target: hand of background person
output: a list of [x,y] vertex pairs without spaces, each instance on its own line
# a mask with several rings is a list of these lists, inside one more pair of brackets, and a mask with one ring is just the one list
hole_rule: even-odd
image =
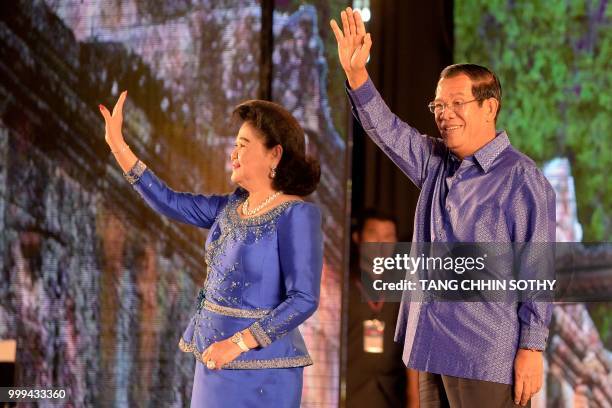
[[542,352],[533,350],[523,349],[519,349],[515,358],[514,365],[514,398],[515,404],[519,404],[525,406],[531,397],[539,391],[543,382],[543,359]]
[[99,105],[99,108],[105,120],[105,140],[113,152],[123,147],[125,144],[122,133],[123,111],[123,106],[127,95],[127,91],[123,91],[120,95],[115,105],[111,114],[104,105]]
[[214,361],[215,365],[215,369],[221,369],[222,366],[236,359],[242,352],[238,345],[234,343],[229,339],[226,339],[221,341],[213,343],[203,352],[202,357],[203,362],[205,363],[210,360]]
[[370,33],[366,33],[365,26],[359,12],[348,7],[347,9],[341,12],[341,18],[343,27],[342,31],[334,19],[330,20],[330,24],[336,38],[338,46],[338,52],[341,65],[344,70],[350,85],[353,90],[363,85],[367,81],[368,75],[365,67],[368,59],[372,42]]

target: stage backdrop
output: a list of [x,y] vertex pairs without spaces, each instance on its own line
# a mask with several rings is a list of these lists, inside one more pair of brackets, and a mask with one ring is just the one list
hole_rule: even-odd
[[[280,1],[274,6],[272,22],[265,18],[266,7],[256,0],[183,0],[179,1],[97,0],[2,1],[0,11],[0,337],[17,339],[16,385],[27,386],[55,386],[69,389],[71,406],[188,406],[195,360],[177,348],[178,339],[195,307],[196,294],[205,277],[203,245],[206,231],[168,221],[151,211],[123,178],[104,141],[103,123],[96,104],[112,105],[122,89],[130,90],[125,107],[124,134],[133,151],[174,189],[202,193],[231,192],[229,157],[236,130],[229,121],[232,108],[243,100],[257,98],[262,89],[269,89],[273,100],[286,106],[298,119],[308,134],[308,150],[322,161],[322,183],[312,198],[323,209],[325,254],[320,310],[302,327],[316,365],[306,368],[303,406],[336,407],[339,396],[339,354],[341,285],[344,261],[347,165],[347,107],[341,78],[329,78],[330,71],[337,75],[337,50],[326,21],[345,5],[337,1]],[[271,33],[271,49],[260,40],[265,32]],[[261,67],[271,68],[271,77]]]
[[[535,160],[540,165],[556,192],[557,204],[557,241],[592,242],[612,241],[612,183],[608,180],[612,164],[612,139],[610,135],[612,112],[610,64],[612,60],[611,8],[607,0],[550,2],[540,1],[472,0],[455,2],[455,62],[471,62],[489,66],[499,75],[504,93],[498,127],[507,130],[512,144]],[[556,304],[547,354],[547,382],[532,407],[612,406],[612,361],[609,356],[612,346],[612,253],[586,251],[576,259],[585,265],[602,264],[602,268],[586,267],[578,272],[583,295],[597,294],[611,303]]]

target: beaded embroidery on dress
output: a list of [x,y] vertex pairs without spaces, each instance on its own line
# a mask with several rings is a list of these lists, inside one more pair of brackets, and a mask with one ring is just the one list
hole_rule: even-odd
[[221,368],[240,369],[298,367],[313,364],[298,328],[300,324],[313,314],[318,306],[323,258],[323,241],[321,227],[321,213],[317,205],[299,200],[285,202],[261,215],[243,219],[238,215],[237,208],[246,198],[247,192],[240,188],[230,195],[207,195],[177,192],[171,189],[139,160],[124,176],[150,207],[160,214],[174,220],[210,230],[206,242],[205,255],[208,271],[206,279],[197,296],[196,309],[179,342],[180,350],[191,353],[200,361],[204,350],[213,343],[228,338],[238,331],[249,329],[260,346],[242,354],[237,359]]
[[[272,342],[269,336],[256,320],[267,316],[272,317],[277,315],[272,308],[245,308],[243,295],[253,283],[247,277],[251,273],[245,273],[240,256],[232,256],[239,247],[255,247],[259,244],[265,245],[275,241],[278,218],[291,206],[302,201],[298,200],[286,201],[263,214],[247,218],[241,218],[237,211],[246,198],[246,194],[239,189],[230,199],[219,215],[211,230],[207,241],[205,257],[208,268],[207,276],[198,297],[196,313],[178,344],[182,351],[192,353],[197,360],[202,361],[202,352],[211,344],[232,335],[232,329],[220,331],[214,315],[221,315],[226,317],[223,321],[229,322],[228,318],[241,321],[241,328],[249,327],[261,346],[268,347]],[[249,359],[240,358],[224,366],[225,369],[249,369],[298,367],[312,364],[312,360],[306,351],[302,355]],[[283,317],[282,321],[269,327],[268,331],[280,337],[288,333],[283,327],[299,314],[294,312]],[[240,357],[247,357],[258,350],[251,350]]]

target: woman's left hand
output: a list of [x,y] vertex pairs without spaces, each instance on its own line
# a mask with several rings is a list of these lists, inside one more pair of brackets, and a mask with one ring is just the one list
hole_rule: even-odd
[[[220,369],[226,364],[236,359],[242,352],[238,345],[232,342],[228,339],[211,344],[203,353],[202,359],[205,364],[210,361],[214,361],[214,369]],[[210,370],[212,368],[207,366]]]

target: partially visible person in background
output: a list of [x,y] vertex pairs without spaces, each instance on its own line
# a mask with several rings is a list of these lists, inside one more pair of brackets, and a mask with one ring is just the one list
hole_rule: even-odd
[[[353,249],[351,259],[348,312],[349,316],[348,331],[347,408],[371,407],[382,408],[408,407],[413,408],[419,407],[418,385],[418,371],[406,368],[402,361],[403,344],[394,342],[394,334],[400,302],[386,302],[377,295],[369,294],[365,288],[371,288],[367,281],[371,279],[369,271],[363,269],[363,264],[360,260],[364,254],[360,250],[360,246],[365,243],[397,243],[396,221],[392,217],[374,209],[367,209],[357,220],[352,235]],[[391,245],[383,245],[380,250],[391,249]]]

